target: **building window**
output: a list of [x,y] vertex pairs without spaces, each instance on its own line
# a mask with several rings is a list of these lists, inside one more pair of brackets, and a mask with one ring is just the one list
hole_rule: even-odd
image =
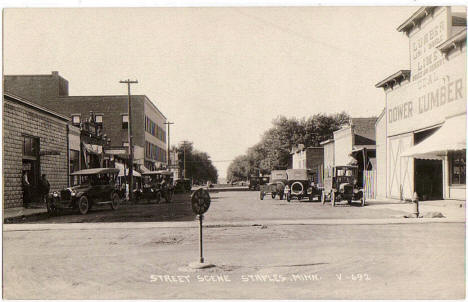
[[98,124],[102,125],[103,121],[103,115],[95,115],[95,122]]
[[80,125],[81,120],[81,116],[79,115],[72,115],[72,124],[76,126]]
[[122,129],[128,129],[128,115],[122,115]]
[[463,152],[457,152],[452,154],[451,165],[452,166],[451,173],[451,182],[453,185],[457,185],[466,184],[466,154]]
[[35,158],[39,156],[39,139],[37,138],[26,136],[24,136],[23,139],[23,156],[35,157]]

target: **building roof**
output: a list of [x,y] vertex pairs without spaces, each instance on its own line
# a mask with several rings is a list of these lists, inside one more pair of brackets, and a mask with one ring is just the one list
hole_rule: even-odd
[[11,101],[16,101],[14,102],[20,103],[26,106],[42,112],[68,122],[71,122],[70,118],[63,115],[47,108],[36,104],[22,97],[13,94],[8,92],[4,92],[4,98],[5,98]]
[[399,70],[399,71],[389,76],[375,85],[376,88],[381,88],[389,86],[393,86],[394,84],[399,83],[404,80],[409,78],[411,73],[410,70]]
[[441,52],[445,54],[449,52],[453,49],[456,48],[465,43],[466,44],[467,33],[467,29],[465,27],[464,29],[446,40],[446,41],[436,46],[436,48],[440,50]]
[[320,146],[321,144],[322,146],[326,144],[333,143],[334,141],[334,139],[332,138],[330,139],[329,139],[325,141],[320,142]]
[[433,13],[433,11],[438,7],[436,6],[424,6],[422,7],[421,7],[399,26],[397,27],[397,31],[399,32],[403,32],[407,33],[412,30],[415,26],[419,25],[424,18],[429,15]]

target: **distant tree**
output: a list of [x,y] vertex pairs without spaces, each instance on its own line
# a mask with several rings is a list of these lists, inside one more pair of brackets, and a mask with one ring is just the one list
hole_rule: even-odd
[[193,142],[183,142],[176,147],[176,151],[178,155],[179,162],[178,163],[180,171],[182,171],[182,175],[184,175],[184,162],[185,164],[185,169],[186,173],[185,177],[191,179],[195,182],[204,183],[210,181],[213,183],[217,183],[218,175],[217,169],[214,166],[209,156],[206,152],[202,152],[194,149]]
[[228,169],[228,177],[235,178],[241,180],[247,179],[248,175],[254,173],[259,173],[266,174],[276,169],[287,169],[291,157],[290,152],[293,146],[300,144],[307,146],[320,146],[320,142],[324,141],[333,137],[333,132],[349,122],[350,116],[344,112],[332,115],[322,114],[317,114],[312,116],[307,119],[287,118],[281,115],[272,121],[273,126],[263,134],[261,141],[252,147],[248,149],[247,154],[236,158],[231,164]]

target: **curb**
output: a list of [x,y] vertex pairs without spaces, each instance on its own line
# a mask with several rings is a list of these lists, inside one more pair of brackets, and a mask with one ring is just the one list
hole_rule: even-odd
[[[278,220],[256,221],[243,221],[235,223],[224,223],[220,221],[205,222],[204,227],[209,228],[236,227],[247,227],[286,225],[371,225],[412,224],[454,223],[465,223],[465,219],[447,218],[391,218],[389,219],[332,219],[310,220]],[[60,230],[86,230],[109,229],[141,229],[164,228],[198,228],[198,221],[191,222],[126,222],[104,223],[75,223],[53,224],[3,224],[3,232],[18,231],[37,231]]]

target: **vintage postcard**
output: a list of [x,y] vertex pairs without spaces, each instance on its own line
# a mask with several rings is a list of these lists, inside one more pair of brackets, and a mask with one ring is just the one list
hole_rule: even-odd
[[2,195],[3,199],[3,299],[277,299],[282,300],[359,299],[464,299],[466,291],[466,56],[467,6],[414,6],[326,6],[311,3],[289,6],[266,1],[259,4],[193,5],[187,2],[184,6],[106,7],[3,7]]

